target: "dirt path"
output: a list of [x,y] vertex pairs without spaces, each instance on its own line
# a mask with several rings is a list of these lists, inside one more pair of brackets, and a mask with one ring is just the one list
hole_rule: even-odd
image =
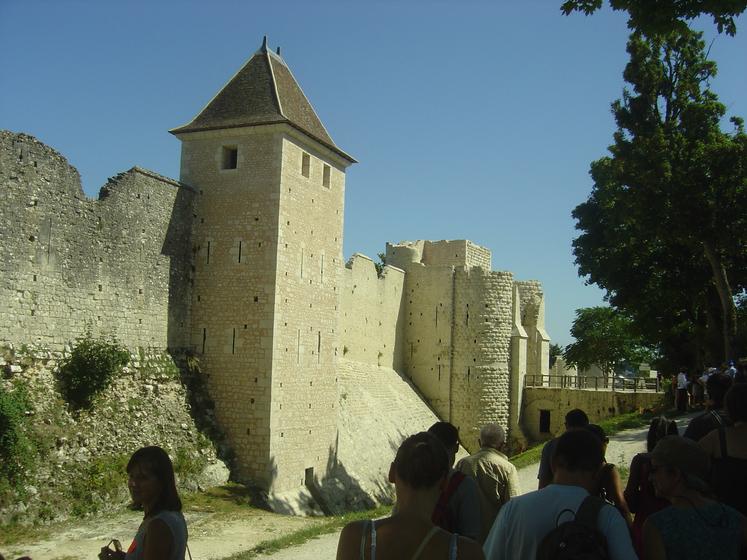
[[[253,510],[247,510],[246,514],[224,513],[190,512],[186,515],[190,533],[190,548],[195,559],[208,560],[224,558],[241,551],[247,550],[262,542],[322,522],[313,518],[291,517]],[[128,512],[85,521],[55,534],[44,541],[7,547],[2,552],[11,558],[25,554],[36,560],[90,560],[96,557],[100,548],[113,537],[118,537],[124,544],[135,533],[141,519],[141,513]],[[303,545],[258,558],[276,560],[319,560],[334,558],[339,532],[335,532],[312,540]],[[611,438],[607,453],[607,460],[627,468],[634,454],[645,450],[646,427],[621,432]],[[522,492],[536,490],[538,463],[519,470],[519,475]],[[681,430],[686,426],[689,416],[678,420]]]
[[[270,513],[258,513],[254,510],[248,510],[246,515],[187,512],[186,517],[190,535],[189,544],[194,559],[219,559],[249,549],[262,542],[321,522],[321,519],[284,516]],[[1,549],[8,559],[27,554],[34,560],[91,560],[96,558],[100,548],[108,543],[111,538],[119,538],[126,548],[131,538],[136,532],[143,515],[137,512],[126,512],[97,519],[87,520],[60,532],[43,541],[19,545],[12,545]]]

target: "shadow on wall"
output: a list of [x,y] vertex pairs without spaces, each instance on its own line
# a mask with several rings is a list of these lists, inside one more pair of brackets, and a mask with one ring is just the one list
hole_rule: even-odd
[[189,187],[182,185],[178,190],[174,201],[168,226],[161,252],[165,256],[170,258],[168,301],[167,344],[169,349],[187,349],[190,345],[190,308],[192,277],[192,265],[193,259],[191,234],[195,191]]
[[228,439],[219,426],[215,414],[215,402],[210,397],[205,376],[201,369],[199,359],[190,351],[170,351],[171,356],[179,371],[180,381],[186,392],[186,398],[189,405],[189,413],[193,420],[196,428],[201,433],[215,446],[217,457],[224,462],[231,472],[232,478],[235,471],[236,456],[228,441]]
[[[312,474],[311,469],[307,470],[305,484],[298,489],[270,495],[267,500],[267,504],[274,512],[287,514],[324,515],[340,515],[346,512],[372,509],[382,504],[392,504],[394,500],[394,487],[384,475],[374,480],[369,480],[363,485],[354,472],[350,472],[342,462],[336,459],[336,451],[331,445],[328,456],[326,474],[321,477]],[[391,460],[393,460],[401,441],[390,440]],[[273,482],[278,472],[274,457],[271,457],[271,476]],[[402,439],[408,436],[402,434]]]

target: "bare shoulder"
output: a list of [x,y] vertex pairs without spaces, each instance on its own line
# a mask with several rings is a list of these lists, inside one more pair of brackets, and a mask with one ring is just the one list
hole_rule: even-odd
[[461,560],[484,560],[485,558],[482,548],[478,543],[471,539],[460,536],[458,542],[458,558]]
[[346,525],[341,532],[338,543],[337,556],[337,560],[355,559],[359,557],[360,545],[365,527],[368,521],[354,521]]

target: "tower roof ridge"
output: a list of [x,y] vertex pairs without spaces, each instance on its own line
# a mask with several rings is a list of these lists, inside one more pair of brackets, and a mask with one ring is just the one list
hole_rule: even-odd
[[331,149],[351,162],[356,161],[337,147],[308,100],[282,57],[268,48],[268,41],[265,35],[261,46],[207,104],[193,120],[185,125],[169,130],[173,134],[273,124],[285,122]]

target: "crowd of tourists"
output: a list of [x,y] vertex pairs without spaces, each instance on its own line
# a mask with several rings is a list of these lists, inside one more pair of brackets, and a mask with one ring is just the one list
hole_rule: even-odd
[[565,417],[565,432],[544,445],[539,466],[537,490],[520,495],[517,471],[502,452],[506,437],[499,425],[487,425],[480,431],[479,451],[453,465],[458,447],[458,430],[449,423],[437,422],[430,430],[408,437],[400,447],[390,468],[389,479],[395,485],[396,505],[390,518],[349,523],[343,530],[338,543],[337,560],[461,559],[516,560],[555,559],[737,560],[747,556],[747,387],[736,372],[711,372],[704,384],[705,410],[689,422],[682,436],[676,421],[662,416],[652,419],[646,439],[646,451],[635,455],[627,469],[629,474],[625,487],[617,466],[606,461],[607,435],[599,425],[591,424],[584,410],[570,410]]
[[[457,559],[520,560],[551,559],[739,560],[747,557],[747,385],[735,372],[711,372],[704,381],[705,410],[691,420],[681,436],[676,421],[661,417],[653,418],[647,434],[646,451],[633,456],[625,489],[618,467],[604,459],[609,438],[601,427],[590,423],[585,412],[576,408],[565,415],[565,432],[544,445],[539,466],[537,490],[521,495],[517,470],[503,452],[507,440],[502,426],[488,424],[480,429],[477,452],[454,463],[459,447],[458,428],[447,422],[437,422],[426,431],[411,435],[400,446],[389,469],[389,480],[394,486],[397,501],[389,518],[353,522],[344,527],[339,538],[337,560]],[[128,484],[134,504],[144,511],[143,523],[126,551],[115,539],[100,551],[99,558],[107,560],[183,560],[188,552],[187,531],[170,458],[162,448],[154,446],[135,451],[127,466]]]

